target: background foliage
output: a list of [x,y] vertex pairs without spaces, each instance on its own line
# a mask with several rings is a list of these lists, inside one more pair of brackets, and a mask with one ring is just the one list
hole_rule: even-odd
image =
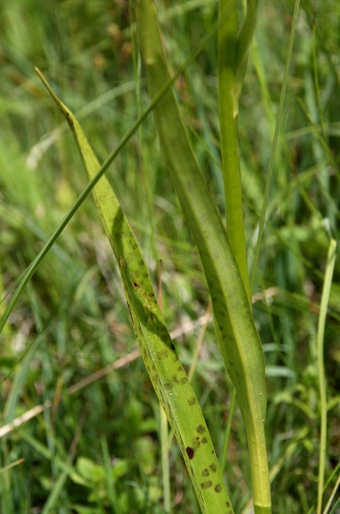
[[[0,401],[4,424],[46,400],[53,400],[53,406],[1,439],[2,467],[26,459],[0,474],[2,513],[163,513],[160,456],[158,406],[142,361],[137,358],[71,395],[65,390],[136,348],[114,257],[100,226],[93,200],[87,199],[29,285],[1,336],[0,371],[3,378]],[[340,6],[333,0],[326,0],[316,9],[313,1],[302,2],[294,48],[283,130],[281,135],[254,298],[254,313],[265,351],[268,381],[267,435],[275,512],[307,513],[316,501],[319,446],[320,410],[316,356],[316,335],[320,298],[330,232],[336,240],[339,233]],[[147,103],[128,1],[119,0],[64,1],[20,0],[0,3],[0,102],[1,124],[0,147],[0,290],[4,298],[86,184],[86,177],[72,139],[54,106],[34,76],[34,65],[42,69],[60,97],[75,112],[101,161],[119,140]],[[162,259],[162,309],[170,331],[174,331],[182,362],[189,367],[201,332],[200,323],[209,301],[198,257],[161,159],[151,116],[109,170],[108,176],[137,234],[157,289]],[[240,106],[239,135],[249,261],[251,265],[263,195],[294,2],[263,0],[260,4],[256,35]],[[195,151],[217,204],[224,213],[219,163],[217,100],[217,42],[213,39],[175,85]],[[231,399],[212,325],[209,321],[193,379],[217,452],[221,455]],[[218,14],[216,1],[158,1],[170,67],[174,69],[181,64]],[[337,466],[340,441],[339,418],[340,260],[336,264],[325,334],[325,361],[329,401],[326,479]],[[251,492],[244,431],[238,409],[233,419],[226,478],[236,512],[246,512]],[[198,507],[176,443],[171,444],[170,472],[175,513],[198,513]],[[327,498],[335,483],[333,479],[326,492]]]

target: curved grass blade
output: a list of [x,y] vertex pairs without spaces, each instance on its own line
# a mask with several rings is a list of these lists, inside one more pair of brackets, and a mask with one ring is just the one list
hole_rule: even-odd
[[[233,511],[207,427],[197,399],[190,383],[177,355],[160,310],[152,286],[151,281],[135,236],[106,177],[103,175],[92,191],[101,220],[114,252],[120,270],[127,302],[135,332],[140,345],[141,353],[154,388],[174,431],[190,475],[203,513],[210,514],[231,514]],[[76,141],[90,181],[96,174],[100,165],[83,133],[82,128],[72,113],[51,90],[44,79],[45,85],[68,122]]]
[[[227,369],[236,389],[247,435],[253,488],[254,504],[256,514],[269,514],[271,510],[270,490],[264,428],[264,422],[266,410],[266,390],[264,360],[262,348],[252,315],[248,295],[232,251],[220,216],[210,196],[187,137],[173,92],[169,90],[153,111],[164,160],[181,204],[185,219],[189,226],[199,251],[211,295],[216,329],[221,350]],[[142,56],[146,66],[149,94],[152,99],[168,80],[168,73],[163,52],[155,7],[151,0],[138,0],[136,9],[137,27]]]

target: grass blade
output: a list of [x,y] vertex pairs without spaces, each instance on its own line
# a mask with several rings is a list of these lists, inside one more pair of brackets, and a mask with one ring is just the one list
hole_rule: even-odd
[[321,301],[317,338],[318,356],[319,385],[320,391],[321,415],[320,453],[319,462],[318,493],[318,499],[317,514],[321,514],[324,482],[325,463],[326,453],[327,423],[327,407],[326,384],[324,365],[324,347],[323,343],[324,339],[324,331],[327,313],[327,309],[332,281],[336,255],[336,248],[337,244],[335,240],[331,239],[328,252],[327,264],[326,268]]
[[[104,175],[92,190],[103,226],[112,246],[120,270],[127,302],[134,329],[141,348],[141,353],[151,380],[160,402],[173,428],[190,475],[203,513],[210,514],[229,514],[233,511],[207,427],[197,399],[178,357],[168,332],[154,293],[149,275],[133,232],[107,179]],[[44,78],[45,85],[59,108],[67,120],[74,135],[90,181],[97,174],[100,166],[78,122],[70,111],[53,93]]]
[[111,504],[112,514],[116,514],[119,513],[117,503],[117,497],[115,489],[115,485],[112,479],[111,468],[110,457],[108,445],[106,438],[102,434],[101,439],[101,443],[103,458],[103,462],[105,473],[105,478],[108,495]]

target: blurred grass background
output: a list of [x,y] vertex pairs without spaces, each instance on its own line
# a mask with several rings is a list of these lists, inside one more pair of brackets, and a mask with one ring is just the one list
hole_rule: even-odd
[[[2,333],[0,356],[2,426],[47,400],[54,405],[1,438],[0,513],[40,513],[163,513],[158,404],[142,362],[138,357],[71,395],[65,390],[137,348],[113,255],[104,236],[92,198],[88,198],[36,273]],[[273,513],[307,513],[316,503],[319,450],[320,408],[315,336],[330,233],[338,240],[340,187],[339,160],[340,112],[340,5],[334,0],[324,0],[320,5],[304,0],[301,4],[285,110],[284,128],[281,134],[254,297],[254,313],[264,347],[268,380],[267,436],[272,479]],[[0,3],[0,165],[0,314],[6,306],[6,295],[85,186],[86,176],[70,133],[33,72],[38,65],[60,97],[78,117],[99,159],[103,160],[148,103],[133,29],[132,2],[109,0],[18,0]],[[199,322],[210,303],[199,260],[162,161],[151,116],[122,152],[107,174],[136,232],[157,289],[161,262],[163,312],[169,328],[175,332],[177,349],[184,364],[189,367],[202,329]],[[261,0],[257,28],[240,107],[239,136],[249,263],[251,267],[266,179],[294,2]],[[218,134],[217,91],[217,43],[215,38],[175,84],[195,151],[217,204],[224,214]],[[231,398],[231,386],[223,368],[210,321],[193,379],[217,452],[221,456]],[[180,65],[217,16],[217,1],[158,0],[170,68]],[[328,430],[326,481],[339,463],[340,431],[340,263],[337,259],[325,333],[325,359],[328,401]],[[238,409],[232,423],[226,477],[235,512],[249,512],[250,482],[245,436]],[[193,514],[200,512],[177,445],[172,443],[170,462],[173,512]],[[333,476],[324,496],[328,499],[338,475]]]

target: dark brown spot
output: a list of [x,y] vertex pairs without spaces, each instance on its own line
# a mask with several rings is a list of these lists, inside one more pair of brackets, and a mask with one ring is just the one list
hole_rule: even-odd
[[198,430],[196,431],[200,434],[202,434],[206,431],[205,430],[204,426],[200,425],[199,425],[196,430]]
[[188,404],[191,406],[195,405],[196,401],[196,398],[194,397],[192,397],[188,399]]
[[207,482],[203,482],[199,485],[201,485],[202,489],[206,489],[211,487],[213,485],[212,481],[205,481]]
[[193,459],[194,455],[194,450],[192,448],[188,447],[186,448],[186,452],[190,460]]
[[187,383],[188,380],[187,377],[184,377],[180,379],[180,383],[183,384]]
[[203,443],[201,444],[206,444],[207,442],[207,438],[203,437],[205,438],[202,438],[201,442]]
[[216,472],[217,470],[217,468],[215,464],[214,463],[209,466],[209,467],[212,472]]
[[202,476],[206,477],[209,476],[209,470],[206,468],[205,468],[202,473]]
[[222,489],[222,485],[221,484],[217,484],[214,489],[216,491],[214,492],[220,493]]

